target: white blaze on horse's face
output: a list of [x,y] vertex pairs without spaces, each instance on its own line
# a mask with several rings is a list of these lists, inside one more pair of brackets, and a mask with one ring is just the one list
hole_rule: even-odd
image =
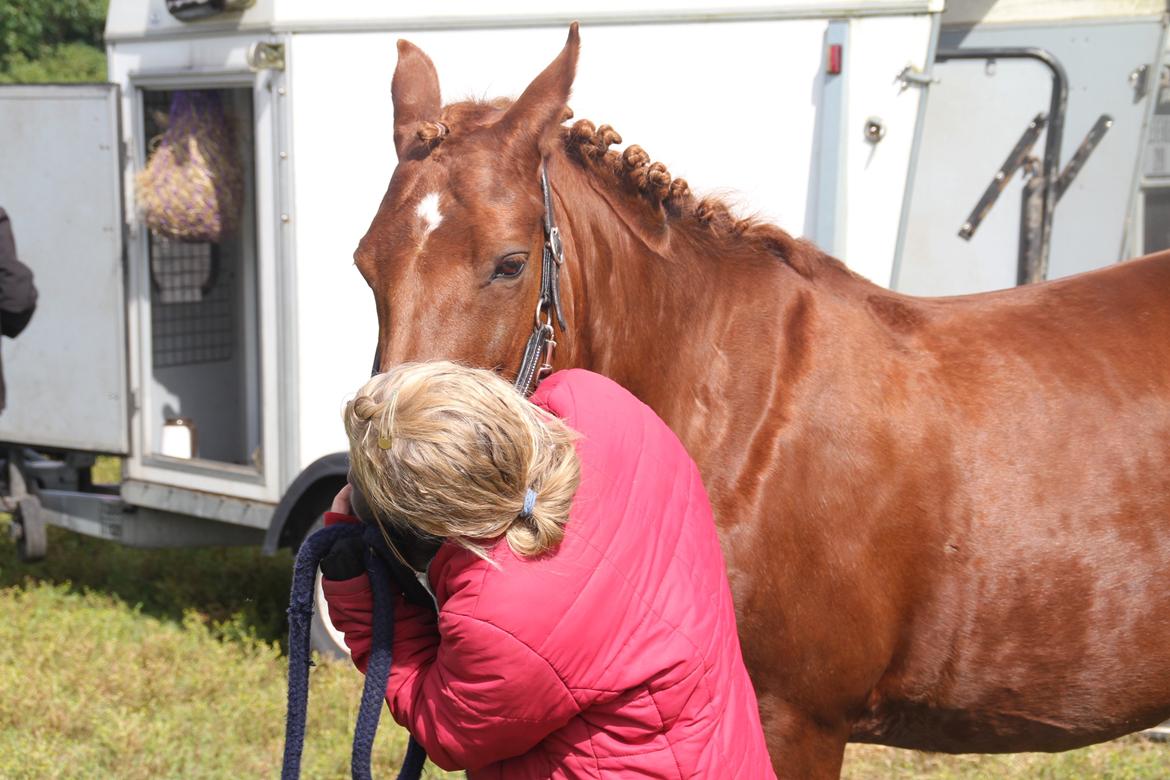
[[419,242],[420,247],[425,243],[428,236],[442,222],[442,215],[439,208],[439,193],[431,192],[422,198],[416,207],[416,212],[422,224]]

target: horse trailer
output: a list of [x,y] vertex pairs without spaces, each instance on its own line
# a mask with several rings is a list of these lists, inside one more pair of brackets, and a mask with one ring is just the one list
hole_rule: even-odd
[[[390,90],[398,36],[418,42],[440,64],[445,95],[517,94],[558,50],[570,20],[583,24],[582,60],[572,102],[576,116],[614,124],[628,142],[642,143],[700,190],[730,187],[751,208],[795,234],[803,234],[874,282],[918,294],[954,294],[1071,273],[1170,245],[1170,89],[1166,80],[1164,3],[1142,0],[1057,3],[919,0],[745,0],[730,10],[702,0],[545,4],[522,0],[406,5],[374,2],[111,0],[106,30],[109,84],[0,87],[0,202],[11,216],[21,259],[35,270],[40,307],[22,338],[3,345],[9,407],[0,418],[0,440],[7,452],[6,499],[24,555],[43,556],[45,523],[129,545],[262,544],[267,551],[297,546],[346,479],[345,441],[338,411],[369,372],[379,326],[367,289],[350,261],[395,168]],[[215,240],[179,240],[157,231],[143,219],[141,182],[177,102],[192,92],[213,95],[231,132],[226,151],[239,178],[234,227]],[[123,477],[117,486],[93,486],[87,471],[98,453],[122,457]]]

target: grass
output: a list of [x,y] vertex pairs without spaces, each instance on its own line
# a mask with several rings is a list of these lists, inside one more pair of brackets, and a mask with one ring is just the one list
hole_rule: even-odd
[[[20,780],[27,778],[225,778],[277,776],[283,746],[286,664],[281,648],[290,563],[287,553],[268,559],[252,549],[141,551],[50,529],[49,557],[41,564],[21,565],[11,544],[0,541],[0,778]],[[1170,777],[1170,746],[1135,737],[1057,755],[945,756],[858,745],[849,747],[843,777],[859,780],[874,778],[954,779],[1103,777],[1129,780]],[[348,663],[322,663],[313,670],[304,778],[348,778],[348,755],[362,678]],[[390,776],[404,749],[406,735],[385,717],[375,750],[375,776]],[[429,767],[427,777],[458,777]],[[0,516],[0,538],[6,533],[7,517]]]
[[94,465],[91,470],[91,478],[94,483],[100,485],[118,485],[122,480],[122,459],[114,456],[98,456]]
[[[278,777],[282,753],[287,665],[281,649],[290,565],[288,554],[266,559],[255,550],[229,549],[141,551],[50,529],[49,558],[40,564],[20,564],[10,543],[0,543],[0,779],[87,779]],[[349,778],[349,751],[363,677],[347,663],[321,663],[312,671],[309,722],[302,776],[306,778]],[[375,775],[386,776],[400,763],[406,735],[385,715],[375,748]],[[448,777],[429,764],[426,777]],[[7,516],[0,519],[0,537],[7,533]]]
[[951,755],[915,752],[870,745],[848,745],[842,777],[848,780],[877,780],[899,778],[942,780],[1002,780],[1008,778],[1023,780],[1056,780],[1090,778],[1106,780],[1162,780],[1170,776],[1170,746],[1138,736],[1130,736],[1115,741],[1058,754],[1028,753],[997,755]]

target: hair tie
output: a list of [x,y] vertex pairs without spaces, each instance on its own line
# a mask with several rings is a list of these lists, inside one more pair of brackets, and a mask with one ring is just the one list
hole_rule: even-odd
[[519,514],[523,517],[531,517],[534,510],[536,498],[536,491],[529,487],[526,492],[522,512]]

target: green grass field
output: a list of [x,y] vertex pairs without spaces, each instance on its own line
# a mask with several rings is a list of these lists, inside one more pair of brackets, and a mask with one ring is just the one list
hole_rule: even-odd
[[[0,541],[0,778],[16,780],[70,778],[233,778],[278,776],[283,742],[286,664],[281,648],[290,564],[287,553],[269,559],[250,549],[140,551],[51,529],[49,558],[35,565],[19,564],[12,544]],[[1164,778],[1170,775],[1170,747],[1133,738],[1060,755],[944,756],[851,745],[844,770],[847,778]],[[348,663],[322,663],[312,671],[309,727],[303,775],[307,780],[348,777],[348,754],[362,679]],[[404,735],[385,715],[375,754],[375,776],[391,776],[404,747]],[[0,516],[0,535],[6,535],[7,518]],[[429,777],[449,776],[429,766]]]
[[[48,559],[40,564],[21,565],[7,536],[7,516],[0,520],[0,647],[0,778],[7,780],[74,778],[245,778],[278,776],[282,751],[287,665],[281,646],[291,560],[287,553],[270,559],[251,549],[141,551],[50,529]],[[347,663],[322,663],[312,670],[309,725],[302,776],[308,780],[349,777],[349,749],[363,677]],[[389,776],[405,746],[405,735],[385,715],[374,753],[378,776]],[[432,768],[427,777],[449,776]]]

